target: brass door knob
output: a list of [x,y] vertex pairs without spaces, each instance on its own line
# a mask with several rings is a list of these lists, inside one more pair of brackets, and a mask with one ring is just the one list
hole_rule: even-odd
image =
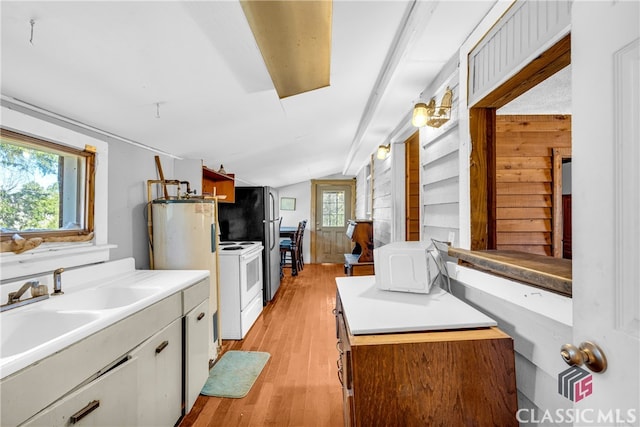
[[566,363],[570,365],[580,365],[585,364],[587,368],[594,372],[604,372],[607,367],[607,360],[601,349],[594,343],[587,341],[580,344],[580,347],[578,348],[571,344],[564,344],[561,348],[561,356]]

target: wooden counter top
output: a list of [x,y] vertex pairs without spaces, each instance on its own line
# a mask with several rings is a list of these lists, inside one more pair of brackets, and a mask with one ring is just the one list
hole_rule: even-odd
[[451,247],[447,250],[449,255],[495,274],[513,279],[567,296],[572,296],[572,264],[571,260],[507,250],[489,250],[473,251]]

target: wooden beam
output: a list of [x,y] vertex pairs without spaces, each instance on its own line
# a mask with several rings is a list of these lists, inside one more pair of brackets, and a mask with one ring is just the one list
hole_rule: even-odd
[[471,108],[470,113],[470,128],[472,147],[470,158],[470,198],[471,220],[471,250],[477,250],[495,248],[496,237],[495,230],[495,136],[495,108]]
[[553,46],[533,60],[516,74],[489,94],[484,98],[474,105],[474,107],[499,108],[510,102],[570,64],[571,60],[571,35],[568,34]]

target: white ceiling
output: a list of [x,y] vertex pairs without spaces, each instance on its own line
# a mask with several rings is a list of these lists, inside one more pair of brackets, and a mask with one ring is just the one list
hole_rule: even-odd
[[[377,145],[387,142],[393,130],[406,118],[415,102],[495,1],[333,1],[331,86],[279,100],[238,1],[41,1],[1,1],[1,91],[4,98],[14,98],[118,136],[182,158],[200,158],[213,169],[223,165],[243,183],[278,187],[343,172],[353,175],[364,165]],[[32,41],[30,20],[34,20]]]
[[572,109],[571,86],[571,64],[548,78],[496,111],[500,115],[516,115],[539,114],[558,114],[567,115],[571,114]]

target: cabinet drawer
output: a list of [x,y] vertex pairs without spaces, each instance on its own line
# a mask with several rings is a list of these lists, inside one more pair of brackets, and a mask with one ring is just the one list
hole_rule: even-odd
[[[64,426],[115,426],[136,425],[137,421],[136,407],[135,403],[138,396],[136,371],[138,362],[136,358],[129,358],[105,374],[55,403],[27,421],[23,426],[47,426],[51,427]],[[22,397],[29,399],[28,393]]]
[[209,286],[210,280],[211,279],[207,278],[186,289],[182,292],[183,298],[183,315],[191,311],[205,299],[209,298]]

